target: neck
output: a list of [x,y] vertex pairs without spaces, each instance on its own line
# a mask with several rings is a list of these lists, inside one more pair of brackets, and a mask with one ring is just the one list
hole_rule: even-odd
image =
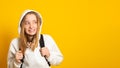
[[34,37],[35,36],[27,36],[28,42],[32,42]]

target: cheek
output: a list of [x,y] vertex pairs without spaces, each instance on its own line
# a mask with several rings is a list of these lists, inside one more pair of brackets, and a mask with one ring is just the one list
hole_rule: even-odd
[[35,25],[34,27],[37,31],[37,27],[39,26]]
[[36,23],[35,28],[37,28],[37,24]]
[[26,28],[25,26],[24,31],[27,32],[28,30],[27,26]]

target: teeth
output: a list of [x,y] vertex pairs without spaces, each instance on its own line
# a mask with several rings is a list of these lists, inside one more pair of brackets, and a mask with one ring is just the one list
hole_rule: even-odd
[[33,32],[35,30],[30,30],[28,31]]

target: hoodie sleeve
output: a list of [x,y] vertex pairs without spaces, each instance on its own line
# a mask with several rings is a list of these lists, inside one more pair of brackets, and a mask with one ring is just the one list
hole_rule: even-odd
[[62,61],[63,59],[63,55],[62,54],[57,46],[57,44],[55,43],[56,42],[52,39],[53,38],[48,35],[46,35],[46,39],[48,39],[44,42],[46,43],[45,46],[47,46],[50,52],[50,56],[47,58],[51,65],[59,65]]
[[16,42],[17,44],[17,41],[13,40],[10,45],[10,47],[8,53],[7,66],[9,68],[20,68],[21,63],[17,63],[15,60],[15,54],[18,50],[18,48],[14,46],[16,45],[17,46]]

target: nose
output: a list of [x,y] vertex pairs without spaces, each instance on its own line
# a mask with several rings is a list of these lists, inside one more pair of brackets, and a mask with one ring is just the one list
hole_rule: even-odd
[[30,24],[30,28],[33,28],[33,24],[31,22]]

